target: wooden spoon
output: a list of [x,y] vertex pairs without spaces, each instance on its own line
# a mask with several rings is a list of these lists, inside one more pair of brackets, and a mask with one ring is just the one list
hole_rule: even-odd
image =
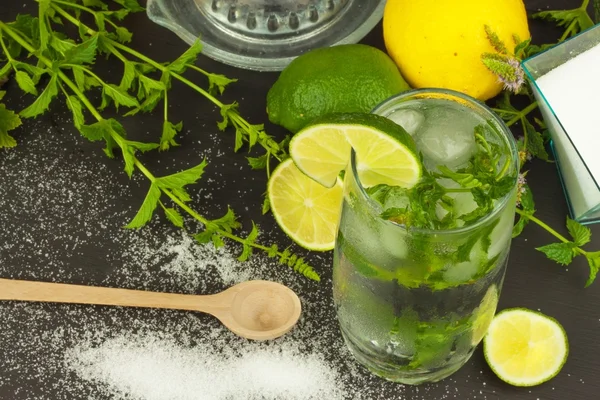
[[4,279],[0,279],[0,300],[8,300],[87,304],[171,309],[199,311],[216,316],[229,330],[242,337],[255,340],[267,340],[279,337],[291,330],[298,320],[301,313],[301,304],[297,295],[289,288],[279,283],[258,280],[244,282],[231,287],[220,293],[212,295],[189,295],[75,285]]

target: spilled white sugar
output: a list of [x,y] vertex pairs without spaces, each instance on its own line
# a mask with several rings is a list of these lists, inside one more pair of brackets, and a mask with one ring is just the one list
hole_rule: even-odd
[[108,383],[114,390],[135,399],[153,400],[242,399],[341,399],[344,391],[337,389],[338,375],[319,355],[301,353],[296,345],[283,345],[275,349],[258,348],[251,346],[237,350],[225,348],[221,351],[214,348],[198,347],[184,348],[169,340],[146,335],[142,337],[121,336],[106,341],[98,348],[79,346],[67,352],[67,364],[81,377],[87,380],[98,380]]

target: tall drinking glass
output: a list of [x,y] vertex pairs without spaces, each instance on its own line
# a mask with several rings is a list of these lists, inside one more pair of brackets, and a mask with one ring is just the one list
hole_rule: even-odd
[[[354,152],[345,175],[343,207],[334,251],[333,288],[337,315],[344,339],[357,361],[374,373],[389,380],[410,384],[438,381],[452,374],[465,364],[483,337],[495,313],[509,254],[514,219],[519,165],[516,144],[510,130],[488,107],[469,96],[448,90],[425,89],[407,92],[389,99],[375,109],[374,113],[387,117],[404,127],[414,138],[424,166],[423,180],[428,178],[448,192],[434,206],[436,223],[426,226],[410,226],[384,218],[383,212],[390,209],[419,211],[420,207],[431,210],[430,186],[417,186],[419,193],[392,187],[365,188],[359,180],[360,162]],[[476,163],[484,163],[492,159],[496,165],[483,165],[495,174],[491,182],[464,183],[457,174],[454,181],[448,175],[463,173]],[[502,193],[484,208],[481,193]],[[479,183],[481,191],[472,190]]]

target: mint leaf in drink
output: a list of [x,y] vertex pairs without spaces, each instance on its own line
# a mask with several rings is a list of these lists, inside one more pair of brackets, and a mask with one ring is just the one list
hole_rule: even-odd
[[567,217],[567,228],[569,232],[572,237],[575,244],[580,247],[590,242],[591,238],[591,230],[578,222]]
[[573,251],[576,247],[575,243],[571,242],[563,242],[561,243],[555,243],[548,245],[536,248],[536,250],[543,252],[547,257],[556,262],[562,265],[566,265],[570,264],[573,258],[577,254]]

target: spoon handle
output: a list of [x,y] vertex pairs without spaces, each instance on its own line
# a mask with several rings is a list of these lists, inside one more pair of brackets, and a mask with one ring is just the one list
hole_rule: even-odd
[[66,284],[4,279],[0,279],[0,300],[7,300],[85,304],[120,306],[190,310],[198,311],[217,315],[228,306],[222,304],[224,299],[216,295],[206,295],[202,296],[153,292],[136,290],[98,287]]

